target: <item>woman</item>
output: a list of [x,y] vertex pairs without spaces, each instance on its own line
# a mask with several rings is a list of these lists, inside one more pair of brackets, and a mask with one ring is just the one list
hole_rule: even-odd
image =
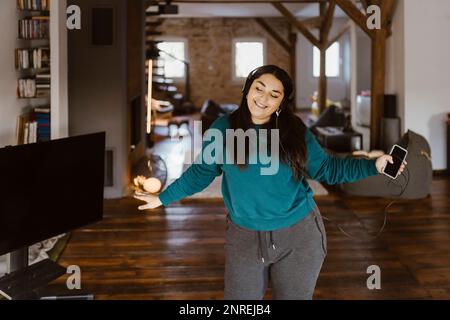
[[[225,299],[239,300],[244,299],[258,300],[263,299],[270,275],[274,299],[312,299],[317,279],[327,252],[326,234],[322,218],[313,198],[313,193],[305,177],[331,184],[351,182],[381,173],[387,161],[392,162],[392,157],[385,155],[376,160],[334,158],[324,152],[313,135],[289,107],[293,88],[289,75],[282,69],[272,65],[261,67],[253,71],[249,76],[243,90],[243,97],[240,108],[231,115],[218,119],[211,127],[225,133],[227,129],[244,130],[279,129],[279,158],[281,162],[276,174],[262,176],[260,168],[265,166],[261,163],[249,164],[249,142],[245,143],[246,159],[244,163],[233,164],[226,161],[194,164],[159,196],[135,196],[146,203],[140,210],[151,209],[177,201],[203,190],[218,176],[223,174],[222,192],[228,212],[226,238]],[[272,142],[269,138],[265,145],[269,150]],[[204,142],[203,151],[210,144]]]

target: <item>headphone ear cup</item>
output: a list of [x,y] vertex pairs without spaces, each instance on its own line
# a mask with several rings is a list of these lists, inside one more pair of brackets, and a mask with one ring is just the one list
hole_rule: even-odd
[[248,92],[250,88],[249,87],[253,81],[253,78],[255,74],[260,68],[257,68],[250,72],[250,73],[246,80],[246,81],[242,90],[242,93],[244,93]]
[[245,93],[248,85],[249,79],[248,77],[242,89],[242,93]]

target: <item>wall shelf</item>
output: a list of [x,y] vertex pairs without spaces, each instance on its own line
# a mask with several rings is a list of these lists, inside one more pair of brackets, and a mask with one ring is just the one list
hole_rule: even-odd
[[[46,6],[42,8],[34,6],[26,8],[27,5],[32,3],[25,0],[18,0],[17,4],[18,18],[17,40],[22,44],[20,48],[15,48],[15,69],[17,73],[17,99],[23,101],[30,101],[29,106],[25,109],[29,111],[19,116],[17,123],[17,133],[16,135],[18,144],[33,143],[50,140],[51,136],[50,132],[51,82],[51,64],[50,49],[51,45],[50,32],[50,12]],[[49,1],[42,0],[38,3],[50,4]],[[35,110],[44,110],[48,110],[48,113],[43,113]]]

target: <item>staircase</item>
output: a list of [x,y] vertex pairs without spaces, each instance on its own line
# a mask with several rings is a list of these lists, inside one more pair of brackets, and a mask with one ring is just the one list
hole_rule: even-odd
[[[153,94],[154,99],[161,101],[161,105],[166,106],[168,112],[172,112],[174,116],[190,114],[196,112],[196,108],[190,101],[190,91],[186,82],[186,92],[181,92],[174,82],[174,80],[166,77],[164,65],[164,60],[160,58],[160,54],[157,45],[162,41],[155,39],[163,34],[160,28],[164,20],[158,13],[146,11],[146,16],[145,26],[146,34],[146,54],[147,60],[149,59],[153,60],[153,72],[152,76]],[[146,81],[148,81],[148,64],[146,67]]]

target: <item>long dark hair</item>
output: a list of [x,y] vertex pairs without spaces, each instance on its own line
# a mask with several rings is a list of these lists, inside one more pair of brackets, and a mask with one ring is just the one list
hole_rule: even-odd
[[[281,112],[278,117],[275,112],[271,117],[270,121],[262,126],[263,129],[279,129],[280,137],[280,158],[282,162],[289,165],[293,169],[293,174],[297,181],[300,181],[302,177],[306,175],[307,150],[305,137],[306,131],[306,127],[302,120],[295,115],[291,108],[292,101],[293,85],[291,78],[285,70],[273,65],[267,65],[256,69],[250,73],[243,89],[243,95],[240,108],[230,115],[230,129],[236,130],[241,129],[246,131],[254,126],[248,106],[247,101],[247,96],[254,81],[265,74],[271,74],[277,78],[283,85],[284,89],[284,98],[280,106]],[[249,142],[246,140],[246,155],[248,164],[248,158]],[[235,152],[235,163],[237,163],[237,152]],[[268,145],[270,151],[270,136],[269,134]],[[241,169],[245,169],[246,165],[240,165]]]

